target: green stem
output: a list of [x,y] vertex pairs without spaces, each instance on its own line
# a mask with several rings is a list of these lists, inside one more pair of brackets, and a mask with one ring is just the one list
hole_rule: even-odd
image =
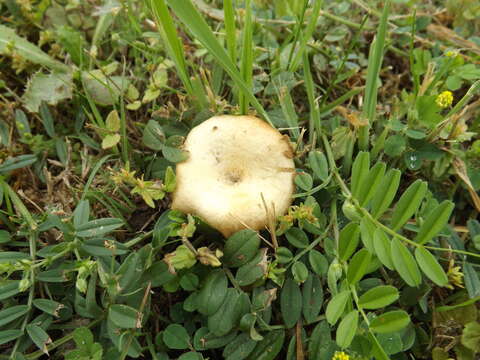
[[236,290],[242,292],[242,290],[238,283],[234,277],[232,273],[229,268],[224,267],[224,269],[223,269],[227,276],[230,281]]
[[52,262],[61,258],[71,252],[73,248],[73,246],[71,247],[69,247],[63,251],[53,256],[40,261],[35,264],[32,265],[32,269],[35,269],[44,266],[50,262]]
[[302,193],[298,193],[293,195],[293,198],[296,198],[308,196],[312,195],[317,192],[324,188],[329,184],[332,177],[332,174],[330,174],[325,181],[321,184],[313,188],[306,192]]
[[142,234],[141,234],[129,241],[124,244],[127,248],[129,248],[133,246],[147,238],[148,238],[153,235],[153,230],[151,230]]
[[[368,327],[370,327],[370,322],[366,314],[363,309],[359,303],[359,298],[354,285],[350,285],[350,289],[352,293],[354,301],[358,311],[359,311]],[[346,268],[345,271],[346,273]]]
[[324,239],[330,230],[331,224],[330,224],[328,228],[316,239],[307,247],[300,252],[295,256],[292,259],[286,266],[285,268],[287,269],[292,265],[299,259],[304,255],[316,247],[320,242],[320,241]]

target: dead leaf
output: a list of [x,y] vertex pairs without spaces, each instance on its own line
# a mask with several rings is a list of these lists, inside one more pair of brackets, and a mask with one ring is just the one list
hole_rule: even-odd
[[466,185],[471,197],[477,211],[480,212],[480,198],[476,192],[471,182],[467,173],[467,171],[465,163],[461,159],[457,158],[455,158],[453,162],[453,165],[457,174],[459,177],[465,184]]

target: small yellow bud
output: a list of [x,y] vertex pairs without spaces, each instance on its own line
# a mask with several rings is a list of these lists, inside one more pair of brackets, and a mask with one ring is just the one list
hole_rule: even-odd
[[438,95],[436,99],[436,103],[439,107],[444,108],[450,107],[453,101],[453,96],[452,92],[448,91],[444,91]]
[[332,360],[350,360],[350,356],[344,352],[342,351],[337,351],[334,353],[334,357],[333,355]]
[[454,289],[454,287],[464,288],[463,283],[463,279],[464,275],[462,271],[460,266],[455,266],[455,262],[452,258],[449,263],[448,272],[447,270],[447,275],[449,282],[446,287],[450,289]]

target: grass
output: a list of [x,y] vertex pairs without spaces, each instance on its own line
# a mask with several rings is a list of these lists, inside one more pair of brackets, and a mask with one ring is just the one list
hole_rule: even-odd
[[[387,1],[177,0],[69,2],[28,0],[0,2],[0,283],[0,359],[208,359],[449,359],[474,360],[479,355],[480,243],[480,54],[476,3],[462,0],[447,3]],[[269,214],[268,230],[255,231],[246,229],[226,239],[194,214],[185,214],[169,209],[176,184],[175,166],[189,157],[182,144],[192,127],[217,114],[253,114],[279,130],[291,143],[296,172],[292,205],[286,214]]]

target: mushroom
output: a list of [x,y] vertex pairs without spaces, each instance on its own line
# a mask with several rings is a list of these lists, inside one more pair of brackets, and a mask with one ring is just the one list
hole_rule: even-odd
[[244,228],[260,230],[267,226],[273,215],[284,215],[291,203],[294,186],[295,167],[293,160],[293,152],[288,138],[262,120],[252,116],[213,116],[192,129],[185,140],[184,149],[189,152],[189,159],[176,165],[177,186],[173,194],[172,208],[198,216],[227,237]]

